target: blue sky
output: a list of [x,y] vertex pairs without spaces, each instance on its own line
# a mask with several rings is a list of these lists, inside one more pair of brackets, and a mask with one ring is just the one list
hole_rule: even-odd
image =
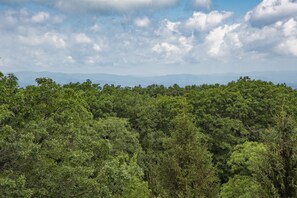
[[75,73],[107,73],[127,75],[156,75],[185,73],[192,74],[221,73],[239,73],[257,71],[270,71],[297,70],[297,0],[250,0],[246,1],[228,0],[85,0],[0,0],[0,71],[6,72],[27,71],[43,71]]

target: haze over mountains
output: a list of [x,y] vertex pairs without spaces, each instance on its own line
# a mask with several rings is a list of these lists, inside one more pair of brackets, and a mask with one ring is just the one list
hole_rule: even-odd
[[264,72],[258,72],[242,73],[238,74],[234,73],[218,74],[207,74],[199,75],[185,74],[181,74],[158,76],[151,76],[147,77],[137,76],[129,76],[109,74],[95,73],[91,74],[73,73],[63,73],[41,72],[31,72],[28,71],[24,72],[16,72],[14,73],[19,80],[19,85],[23,87],[36,84],[35,80],[36,78],[45,77],[50,78],[60,84],[64,84],[72,82],[83,82],[88,79],[95,83],[102,85],[107,84],[111,84],[123,86],[129,86],[131,87],[140,85],[144,87],[153,84],[157,84],[166,86],[170,86],[176,84],[180,86],[192,85],[211,84],[225,84],[231,81],[234,81],[238,79],[242,76],[248,76],[253,79],[268,81],[270,81],[276,84],[280,83],[284,83],[294,88],[297,88],[297,71]]

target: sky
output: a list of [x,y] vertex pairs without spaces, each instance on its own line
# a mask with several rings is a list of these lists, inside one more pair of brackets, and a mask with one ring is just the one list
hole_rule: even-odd
[[0,0],[0,71],[5,72],[30,71],[42,71],[72,73],[104,73],[126,75],[139,75],[143,76],[173,74],[202,74],[225,73],[239,73],[261,71],[297,71],[297,0],[141,0]]

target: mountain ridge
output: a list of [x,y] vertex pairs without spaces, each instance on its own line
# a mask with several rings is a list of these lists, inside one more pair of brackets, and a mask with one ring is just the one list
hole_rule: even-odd
[[145,76],[123,75],[100,73],[72,73],[50,72],[40,72],[25,71],[21,72],[13,72],[19,80],[19,86],[24,87],[30,85],[36,85],[35,79],[38,78],[45,77],[50,78],[60,84],[74,83],[78,82],[80,83],[85,81],[88,79],[94,83],[102,85],[107,84],[113,84],[117,86],[126,86],[131,87],[140,85],[144,87],[152,84],[156,84],[160,85],[169,86],[176,84],[180,86],[194,85],[211,84],[227,84],[228,82],[235,81],[243,76],[247,76],[252,79],[259,80],[270,81],[276,84],[280,84],[284,83],[294,88],[297,88],[297,71],[285,71],[275,72],[271,71],[263,72],[230,73],[219,74],[172,74],[156,76]]

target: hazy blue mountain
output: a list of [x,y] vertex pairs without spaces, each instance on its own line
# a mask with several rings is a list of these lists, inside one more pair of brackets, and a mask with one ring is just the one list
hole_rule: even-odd
[[61,84],[65,84],[71,82],[83,82],[87,79],[90,79],[93,83],[97,83],[101,85],[107,84],[111,84],[123,86],[147,86],[153,84],[161,84],[167,86],[175,84],[182,86],[190,85],[213,84],[217,83],[221,84],[225,84],[231,81],[237,80],[241,76],[248,76],[253,79],[257,79],[261,80],[270,81],[274,83],[285,83],[293,88],[297,88],[297,71],[284,71],[280,72],[256,72],[237,74],[218,74],[198,75],[182,74],[174,75],[154,76],[148,77],[130,76],[107,74],[81,74],[77,73],[73,74],[62,73],[40,72],[19,72],[13,73],[18,77],[20,86],[23,87],[36,84],[34,79],[41,77],[47,77],[52,79]]

